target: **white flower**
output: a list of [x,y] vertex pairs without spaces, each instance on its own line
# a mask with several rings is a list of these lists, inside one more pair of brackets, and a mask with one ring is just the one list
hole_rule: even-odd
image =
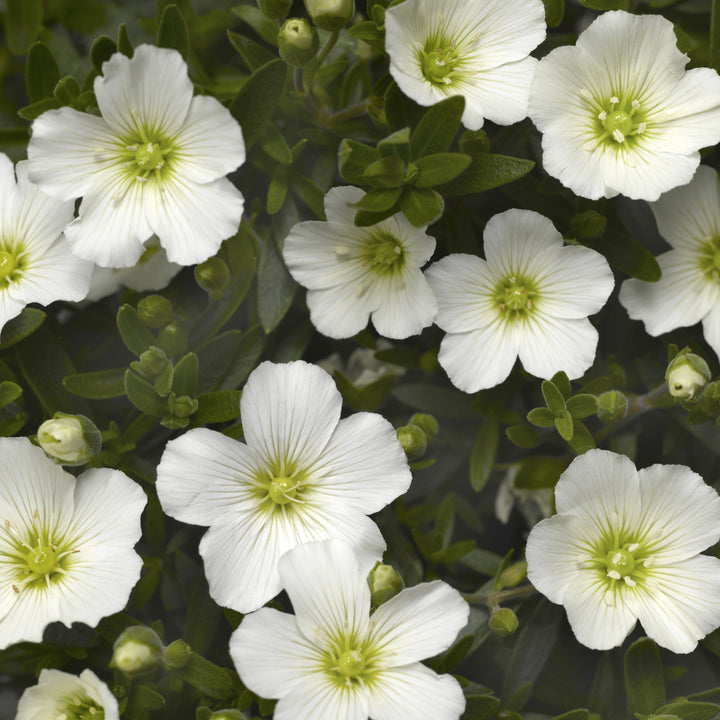
[[542,134],[543,162],[544,169],[578,195],[589,198],[612,197],[620,193],[634,199],[656,200],[662,193],[690,181],[700,161],[699,149],[720,142],[720,76],[710,68],[684,70],[689,58],[678,50],[672,23],[658,15],[633,15],[619,10],[602,14],[580,36],[575,46],[556,48],[539,62],[531,90],[529,115]]
[[353,220],[356,210],[353,205],[363,197],[363,191],[353,187],[335,187],[324,197],[327,222],[309,221],[294,225],[286,239],[283,254],[289,270],[295,280],[308,289],[307,300],[312,323],[324,335],[336,339],[352,337],[367,326],[370,316],[378,333],[388,338],[401,339],[419,333],[433,322],[437,308],[437,302],[420,268],[429,260],[435,249],[435,239],[425,234],[426,227],[414,228],[401,212],[371,227],[356,227]]
[[66,107],[44,113],[34,121],[28,151],[31,176],[47,194],[66,200],[83,197],[78,217],[65,233],[76,254],[105,267],[128,267],[134,265],[144,252],[144,243],[155,232],[170,261],[185,265],[201,262],[216,253],[222,241],[237,232],[243,208],[243,197],[225,176],[244,162],[245,150],[240,126],[216,98],[193,95],[193,87],[183,57],[175,50],[143,45],[136,48],[132,60],[118,52],[102,65],[103,76],[95,79],[94,87],[101,118]]
[[492,387],[506,380],[518,356],[527,372],[546,379],[563,369],[571,379],[581,376],[593,363],[598,335],[586,316],[601,309],[613,288],[613,275],[605,259],[593,250],[578,246],[564,246],[562,237],[548,219],[532,211],[514,209],[494,216],[486,224],[484,239],[486,260],[466,254],[453,254],[432,265],[426,273],[440,305],[436,323],[449,334],[441,342],[439,361],[456,387],[468,393]]
[[141,536],[140,516],[147,499],[141,488],[121,472],[108,469],[92,469],[75,478],[49,459],[25,438],[0,438],[0,649],[20,641],[40,642],[46,625],[59,620],[69,627],[75,621],[95,627],[101,618],[122,610],[140,574],[142,560],[132,548]]
[[643,320],[647,333],[657,336],[679,327],[691,326],[702,320],[705,339],[720,358],[720,182],[716,171],[706,166],[700,166],[693,180],[687,185],[673,190],[651,205],[660,233],[673,248],[657,257],[663,276],[658,282],[648,283],[635,279],[626,280],[621,287],[619,299],[632,319]]
[[537,60],[528,56],[546,37],[544,4],[539,0],[427,0],[407,0],[402,4],[389,8],[386,14],[386,49],[390,59],[390,74],[403,92],[422,106],[432,105],[449,96],[463,95],[466,102],[462,122],[468,129],[478,130],[486,118],[498,124],[508,125],[522,120],[527,114],[530,87]]
[[416,720],[420,718],[458,720],[466,704],[458,682],[449,675],[438,675],[418,662],[448,648],[467,621],[469,608],[458,592],[443,582],[436,581],[405,589],[370,614],[370,592],[365,571],[347,545],[339,540],[305,544],[287,553],[280,561],[281,580],[292,602],[295,616],[266,607],[246,617],[230,639],[230,653],[243,682],[254,692],[265,698],[280,698],[274,712],[274,720],[367,720]]
[[244,613],[257,609],[282,589],[277,563],[282,553],[304,542],[338,537],[346,540],[357,550],[368,572],[386,545],[376,525],[368,518],[408,489],[412,476],[392,425],[379,414],[359,413],[340,421],[342,398],[329,374],[317,367],[301,361],[285,364],[262,363],[250,376],[241,396],[241,415],[246,444],[207,429],[195,429],[168,443],[158,468],[157,492],[165,512],[183,522],[211,526],[199,545],[212,597],[220,604]]
[[700,639],[720,625],[720,559],[698,554],[720,538],[720,497],[695,473],[685,466],[659,464],[638,471],[627,457],[603,450],[590,450],[572,462],[559,480],[555,492],[557,515],[534,526],[527,541],[528,578],[533,585],[553,602],[564,605],[576,638],[593,649],[607,649],[621,644],[639,619],[646,633],[659,644],[679,654],[693,651]]
[[35,185],[28,180],[28,162],[17,163],[17,181],[12,163],[7,156],[0,152],[0,196],[2,200],[0,211],[0,330],[8,320],[18,315],[27,304],[35,302],[46,306],[57,300],[78,301],[86,298],[93,265],[73,255],[62,233],[72,218],[73,202],[60,202],[47,196]]
[[15,720],[54,720],[63,718],[70,720],[97,717],[106,720],[119,720],[119,709],[117,700],[108,687],[89,669],[83,670],[79,676],[53,669],[42,669],[37,684],[25,690],[19,701]]
[[38,443],[45,453],[63,463],[73,463],[83,458],[86,454],[88,447],[81,422],[76,417],[60,417],[47,420],[40,425],[37,432]]

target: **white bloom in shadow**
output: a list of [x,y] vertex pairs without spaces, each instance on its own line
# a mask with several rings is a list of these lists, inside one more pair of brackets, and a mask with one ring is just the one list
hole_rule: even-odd
[[92,264],[74,255],[62,233],[73,216],[73,202],[61,202],[46,195],[34,184],[28,180],[28,162],[19,162],[16,169],[17,180],[11,160],[5,155],[0,153],[0,315],[0,330],[8,320],[17,316],[27,304],[35,302],[46,306],[57,300],[82,301],[88,293]]
[[710,68],[684,70],[689,58],[678,49],[672,23],[658,15],[634,15],[619,10],[602,14],[579,37],[575,46],[558,47],[539,62],[530,94],[529,115],[542,134],[543,164],[546,171],[578,195],[589,198],[612,197],[620,193],[634,199],[656,200],[662,193],[690,181],[700,161],[699,149],[720,142],[720,76]]
[[456,387],[469,393],[495,386],[507,379],[518,356],[526,372],[547,379],[562,369],[571,379],[579,377],[593,364],[598,335],[586,316],[601,310],[614,286],[613,276],[605,258],[595,251],[579,246],[564,246],[562,237],[549,219],[532,211],[514,209],[496,215],[487,222],[484,235],[485,260],[468,254],[453,254],[432,265],[425,274],[438,299],[439,311],[435,323],[448,333],[441,343],[439,361]]
[[70,719],[100,718],[104,720],[119,720],[119,709],[117,700],[106,684],[102,681],[89,669],[82,671],[79,676],[52,669],[42,669],[37,685],[26,689],[20,699],[15,720],[52,720],[63,718]]
[[624,281],[618,298],[632,319],[643,321],[647,332],[654,337],[680,327],[690,326],[702,321],[705,339],[720,358],[720,183],[716,170],[701,165],[692,181],[688,185],[672,190],[650,205],[658,225],[658,230],[673,248],[657,257],[663,276],[658,282],[649,283],[634,279]]
[[209,429],[194,429],[168,443],[158,468],[157,491],[164,511],[182,522],[210,526],[199,546],[211,595],[218,603],[245,613],[257,609],[282,590],[277,561],[284,552],[306,541],[342,538],[352,545],[368,572],[386,545],[377,527],[368,515],[376,512],[407,490],[412,479],[405,456],[391,424],[378,414],[361,412],[340,420],[342,398],[330,376],[317,366],[300,361],[284,364],[263,363],[253,371],[242,393],[241,413],[245,444]]
[[438,675],[419,662],[448,648],[467,621],[469,608],[458,592],[440,580],[402,590],[370,615],[370,593],[366,572],[345,542],[333,541],[308,543],[288,552],[280,561],[281,580],[292,602],[295,616],[264,607],[245,618],[230,639],[230,653],[243,682],[259,696],[278,699],[273,720],[368,720],[415,720],[419,718],[458,720],[466,704],[459,683],[449,675]]
[[392,339],[402,339],[417,334],[432,323],[437,311],[437,302],[420,268],[429,260],[435,249],[435,240],[425,233],[426,227],[414,228],[401,212],[371,227],[358,227],[353,223],[356,210],[353,206],[365,195],[358,187],[334,187],[326,194],[325,203],[327,222],[309,221],[294,225],[285,241],[283,255],[289,271],[295,280],[308,289],[307,300],[312,323],[323,335],[338,339],[352,337],[366,327],[370,318],[379,334]]
[[140,487],[121,472],[108,469],[90,469],[75,478],[46,457],[43,451],[24,438],[1,438],[0,443],[0,649],[21,641],[41,642],[46,625],[59,620],[69,627],[75,621],[95,627],[102,617],[122,610],[140,574],[143,559],[132,549],[141,536],[140,517],[147,498]]
[[528,577],[532,584],[553,602],[564,605],[577,640],[592,649],[605,650],[621,644],[639,620],[648,636],[675,653],[691,653],[698,641],[720,625],[720,559],[698,554],[720,538],[720,497],[695,473],[685,466],[658,464],[638,471],[627,457],[603,450],[591,450],[574,460],[562,475],[555,489],[557,514],[532,528],[527,544]]
[[28,151],[31,178],[47,193],[64,201],[82,197],[78,216],[65,233],[75,253],[104,267],[128,267],[134,265],[144,252],[144,242],[156,233],[171,262],[185,265],[200,263],[217,252],[222,241],[237,232],[243,209],[243,196],[225,176],[244,162],[245,150],[241,127],[215,97],[193,96],[193,86],[183,57],[176,50],[140,45],[131,59],[118,52],[102,65],[103,75],[95,79],[94,87],[101,118],[66,107],[44,113],[34,121]]
[[530,87],[537,60],[528,56],[546,37],[544,4],[538,0],[407,0],[402,4],[389,8],[385,16],[386,34],[386,50],[390,58],[390,73],[397,84],[406,95],[423,106],[433,105],[449,96],[463,95],[466,102],[462,122],[468,129],[476,130],[482,127],[485,118],[505,126],[520,121],[527,115]]

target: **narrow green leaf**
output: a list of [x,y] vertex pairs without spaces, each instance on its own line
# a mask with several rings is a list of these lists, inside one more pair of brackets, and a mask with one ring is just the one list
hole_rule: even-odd
[[454,389],[423,383],[406,383],[395,387],[391,395],[404,404],[421,412],[429,413],[442,418],[455,418],[460,419],[478,417],[469,396]]
[[172,382],[172,390],[176,395],[194,397],[196,390],[198,381],[199,365],[198,357],[193,353],[188,353],[175,365]]
[[25,80],[28,100],[32,103],[52,96],[54,88],[60,78],[59,68],[52,52],[45,43],[38,41],[31,45],[27,54],[25,70]]
[[189,46],[189,39],[187,26],[181,11],[176,4],[171,4],[164,7],[158,28],[157,37],[157,47],[171,48],[179,51],[183,58],[187,58]]
[[565,400],[561,392],[553,382],[545,380],[541,384],[542,393],[548,408],[555,413],[565,409]]
[[132,404],[144,413],[153,417],[159,418],[165,416],[168,412],[167,400],[159,397],[152,385],[143,380],[136,375],[129,369],[127,369],[124,378],[125,391]]
[[265,16],[257,6],[253,5],[240,5],[232,8],[232,13],[239,17],[246,23],[266,42],[277,47],[278,25],[274,21]]
[[438,153],[427,155],[414,162],[419,171],[418,176],[414,183],[415,187],[426,188],[447,183],[455,179],[467,169],[473,159],[469,156],[457,153]]
[[276,55],[265,47],[248,37],[228,30],[227,36],[231,43],[242,59],[247,69],[251,72],[253,72],[263,65],[274,59]]
[[33,308],[25,307],[18,316],[10,320],[4,325],[0,334],[0,349],[5,349],[19,342],[27,337],[37,330],[44,322],[46,315],[43,311]]
[[193,653],[185,667],[172,671],[179,675],[188,683],[204,691],[218,692],[222,692],[226,693],[230,691],[232,686],[229,671],[214,664],[197,653]]
[[597,10],[629,10],[629,0],[580,0],[581,4],[586,7]]
[[427,155],[447,152],[460,128],[461,120],[465,106],[465,99],[461,96],[453,96],[438,103],[427,109],[411,134],[411,155],[415,160]]
[[514,480],[514,488],[528,490],[535,490],[543,488],[554,488],[560,476],[568,466],[568,459],[542,456],[534,456],[525,459],[521,464],[520,468]]
[[295,171],[292,167],[288,173],[288,177],[292,191],[314,214],[318,218],[324,220],[325,218],[324,203],[325,193],[312,178]]
[[261,139],[260,145],[265,152],[275,161],[284,165],[290,165],[292,161],[292,154],[283,135],[275,125],[269,124]]
[[289,308],[298,287],[288,272],[284,262],[272,237],[260,241],[260,260],[258,266],[257,284],[258,300],[258,315],[262,326],[266,333],[270,333],[282,320]]
[[277,58],[256,70],[247,80],[233,100],[229,108],[231,112],[241,125],[246,146],[251,147],[261,136],[270,122],[280,100],[283,90],[287,74],[287,65],[283,60]]
[[631,713],[651,714],[665,703],[666,698],[662,664],[656,643],[649,638],[643,638],[633,643],[625,654],[625,680],[629,709]]
[[346,138],[341,142],[338,153],[338,163],[341,176],[348,182],[358,185],[364,184],[364,175],[368,166],[377,161],[380,157],[380,153],[374,148],[349,138]]
[[93,66],[99,75],[102,73],[102,67],[103,63],[110,59],[111,56],[117,52],[117,46],[114,40],[107,36],[101,34],[93,43],[90,51],[90,55]]
[[130,58],[134,56],[134,50],[125,23],[122,23],[119,28],[118,33],[118,39],[117,44],[119,52]]
[[534,161],[488,153],[474,155],[472,164],[462,175],[452,182],[438,188],[443,195],[450,196],[458,196],[483,192],[504,185],[522,177],[531,171],[534,166]]
[[237,390],[227,390],[206,393],[198,396],[198,409],[194,416],[194,422],[199,425],[214,423],[226,422],[240,417],[240,402],[241,392]]
[[523,423],[511,426],[506,429],[506,435],[511,442],[517,446],[523,448],[531,448],[537,446],[540,441],[540,437],[536,430],[532,427]]
[[658,263],[652,253],[635,240],[627,233],[613,230],[605,233],[602,237],[592,240],[583,240],[583,244],[603,254],[613,268],[646,282],[656,282],[661,278],[662,272]]
[[356,411],[374,412],[380,406],[396,384],[396,377],[392,375],[385,375],[373,382],[360,388],[352,384],[344,374],[336,370],[333,376],[338,388],[342,395],[345,402]]
[[53,93],[58,102],[62,105],[71,105],[79,97],[81,90],[77,80],[72,76],[65,76],[56,84]]
[[31,121],[35,119],[48,110],[60,108],[60,104],[55,97],[48,97],[30,104],[18,110],[18,116],[26,120]]
[[554,424],[558,432],[563,439],[569,442],[572,440],[574,432],[574,425],[572,415],[566,410],[564,409],[557,412],[555,416]]
[[396,210],[395,205],[387,210],[378,212],[373,212],[361,210],[356,213],[354,220],[355,225],[359,227],[368,227],[376,224],[395,214]]
[[377,148],[381,156],[389,156],[394,155],[398,157],[406,164],[410,162],[410,129],[406,127],[393,133],[378,143]]
[[544,0],[546,24],[550,27],[557,27],[562,22],[565,11],[565,0]]
[[138,357],[152,345],[156,345],[156,340],[153,334],[141,320],[136,311],[132,306],[126,304],[121,306],[117,314],[117,325],[123,341],[128,349]]
[[526,418],[532,424],[536,426],[545,428],[554,426],[555,418],[553,411],[546,407],[539,407],[533,409],[528,412]]
[[720,705],[712,703],[690,702],[686,700],[673,702],[663,706],[657,710],[653,717],[658,718],[662,716],[677,718],[680,720],[714,720],[720,713]]
[[394,132],[403,128],[408,127],[413,128],[422,115],[423,109],[413,101],[406,97],[398,87],[395,82],[391,82],[384,93],[384,103],[385,117],[389,131]]
[[63,378],[63,386],[69,392],[80,397],[91,399],[105,399],[123,396],[125,392],[124,385],[124,375],[126,368],[114,369],[69,375]]
[[41,30],[43,19],[43,0],[6,0],[5,25],[6,39],[10,50],[13,54],[18,55],[25,53],[28,47]]
[[355,204],[356,208],[370,212],[379,212],[388,211],[395,207],[403,191],[403,186],[391,188],[374,188],[368,191],[359,202]]
[[566,400],[572,395],[572,389],[570,381],[566,373],[561,370],[556,373],[552,376],[551,381],[560,391]]
[[269,215],[273,215],[279,212],[282,208],[286,200],[288,189],[288,182],[287,173],[283,171],[278,171],[273,176],[269,184],[266,199],[266,208]]
[[439,219],[443,212],[444,208],[444,202],[442,196],[434,190],[429,188],[420,188],[406,187],[404,192],[400,200],[400,206],[403,212],[412,225],[416,227],[420,227],[429,225]]
[[480,492],[486,485],[494,466],[499,440],[499,423],[496,417],[490,415],[482,423],[476,436],[470,460],[469,472],[471,485],[476,492]]
[[591,394],[578,394],[568,399],[566,403],[567,408],[574,418],[581,419],[596,414],[598,407],[598,401],[596,396]]
[[25,145],[29,139],[29,127],[0,127],[0,145]]

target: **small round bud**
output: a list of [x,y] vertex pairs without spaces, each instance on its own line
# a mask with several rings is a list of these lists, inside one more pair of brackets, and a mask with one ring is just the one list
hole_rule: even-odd
[[267,17],[274,20],[279,20],[285,17],[290,10],[294,0],[257,0],[258,7],[263,13]]
[[230,278],[230,272],[228,266],[221,258],[216,257],[212,257],[195,266],[194,271],[195,280],[202,289],[214,296],[220,295],[228,283]]
[[168,399],[168,407],[172,415],[178,418],[186,418],[188,417],[197,411],[199,405],[198,400],[187,396],[176,396],[172,392]]
[[521,561],[510,566],[505,569],[502,574],[500,580],[503,587],[510,588],[515,587],[525,580],[527,573],[527,561]]
[[376,607],[387,601],[399,593],[402,589],[404,584],[402,578],[392,566],[378,562],[371,572],[368,578],[368,582],[371,592],[371,598],[372,604]]
[[600,420],[606,423],[617,422],[625,418],[628,412],[629,406],[629,402],[626,396],[621,392],[614,390],[603,393],[598,396],[598,409],[597,414]]
[[681,352],[672,360],[667,369],[666,376],[669,392],[672,396],[681,400],[693,400],[711,379],[710,369],[706,361],[698,355],[687,352]]
[[410,425],[415,425],[422,429],[426,436],[428,442],[431,442],[436,436],[439,430],[439,424],[436,418],[430,414],[420,413],[415,413],[408,421]]
[[353,16],[355,11],[354,4],[354,0],[304,0],[306,9],[314,24],[319,28],[330,31],[337,31],[341,29],[350,21]]
[[145,376],[151,378],[157,377],[168,370],[166,369],[171,365],[164,351],[158,347],[152,346],[140,355],[139,361],[134,361],[130,363],[132,369]]
[[58,411],[53,418],[42,423],[37,432],[37,441],[48,457],[58,464],[67,465],[81,465],[86,463],[90,458],[99,453],[102,445],[101,433],[90,419],[80,415],[69,415]]
[[121,633],[113,645],[113,654],[110,665],[127,675],[134,675],[150,671],[161,663],[163,652],[163,644],[155,631],[145,626],[131,626]]
[[416,425],[411,424],[402,427],[397,430],[397,437],[405,452],[408,459],[413,460],[420,458],[425,454],[427,447],[427,437],[422,429]]
[[237,709],[222,709],[224,710],[217,711],[213,713],[209,716],[208,720],[246,720],[246,716]]
[[300,18],[291,18],[284,23],[278,35],[279,54],[287,63],[301,68],[316,56],[319,45],[319,37],[316,29],[305,20]]
[[138,315],[143,323],[150,328],[159,328],[164,326],[171,320],[173,311],[172,303],[164,297],[159,295],[149,295],[139,301],[137,308]]
[[584,212],[576,215],[571,220],[571,224],[581,239],[594,239],[603,235],[606,229],[607,221],[605,217],[594,210],[588,210]]
[[188,346],[188,339],[187,334],[183,326],[178,321],[172,321],[159,331],[157,340],[159,346],[166,353],[168,357],[176,357],[185,353]]
[[516,615],[510,608],[500,608],[493,612],[488,622],[491,630],[500,637],[506,637],[514,633],[517,629],[519,623]]
[[174,641],[164,650],[163,657],[164,664],[171,669],[179,669],[185,667],[193,654],[193,651],[189,644],[180,639]]

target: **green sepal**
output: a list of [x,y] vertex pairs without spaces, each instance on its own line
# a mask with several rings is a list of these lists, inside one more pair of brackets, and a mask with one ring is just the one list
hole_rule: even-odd
[[118,38],[117,43],[118,51],[125,55],[127,58],[132,58],[134,54],[134,50],[127,29],[126,24],[122,23],[118,30]]
[[545,16],[546,24],[550,27],[557,27],[562,22],[565,11],[565,0],[543,0],[545,5]]
[[54,97],[47,97],[23,107],[17,111],[18,116],[28,121],[32,121],[48,110],[57,109],[61,106],[57,99]]

